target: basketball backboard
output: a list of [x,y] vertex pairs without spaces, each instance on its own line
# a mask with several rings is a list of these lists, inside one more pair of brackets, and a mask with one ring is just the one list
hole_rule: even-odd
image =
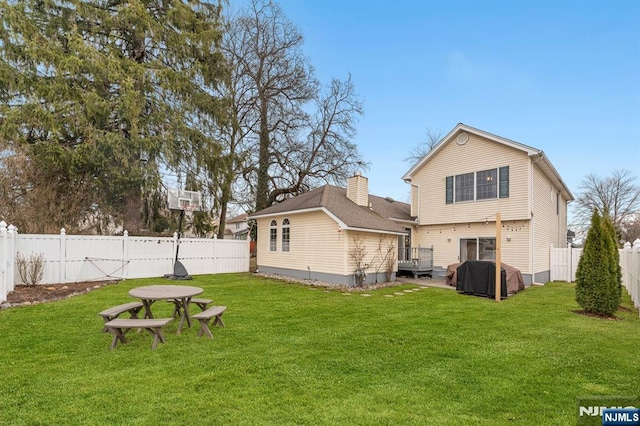
[[197,191],[193,191],[174,189],[169,189],[167,198],[169,209],[175,210],[196,211],[201,211],[201,193]]

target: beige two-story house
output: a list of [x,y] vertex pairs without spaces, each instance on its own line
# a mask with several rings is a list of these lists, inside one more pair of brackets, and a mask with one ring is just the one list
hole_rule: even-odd
[[496,212],[501,215],[501,261],[519,269],[522,273],[526,284],[548,282],[550,277],[550,246],[565,246],[567,231],[567,204],[575,198],[543,151],[460,123],[450,132],[426,155],[415,164],[402,178],[411,186],[411,213],[417,224],[411,227],[411,246],[433,247],[433,264],[445,268],[449,265],[467,260],[495,260],[496,246]]

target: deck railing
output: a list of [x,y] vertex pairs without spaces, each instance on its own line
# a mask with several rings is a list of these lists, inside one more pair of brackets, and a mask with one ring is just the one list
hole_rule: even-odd
[[406,265],[409,264],[413,265],[414,267],[425,268],[433,268],[433,248],[417,247],[405,247],[399,249],[398,254],[398,263]]

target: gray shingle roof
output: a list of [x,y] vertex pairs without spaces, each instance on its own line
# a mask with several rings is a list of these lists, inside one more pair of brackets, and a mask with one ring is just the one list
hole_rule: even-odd
[[346,197],[346,189],[329,185],[325,185],[306,193],[254,213],[250,217],[278,214],[294,213],[298,211],[317,208],[325,208],[343,222],[350,228],[357,228],[378,231],[395,232],[400,233],[404,232],[404,226],[393,221],[389,218],[412,221],[416,218],[410,216],[410,205],[390,199],[372,195],[368,196],[371,208],[358,205]]

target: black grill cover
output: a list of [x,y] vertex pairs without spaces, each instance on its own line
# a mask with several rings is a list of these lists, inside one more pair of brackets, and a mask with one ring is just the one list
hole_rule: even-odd
[[[486,261],[467,261],[457,266],[457,277],[456,290],[466,294],[470,294],[495,298],[495,278],[496,274],[495,269],[495,263]],[[501,268],[501,299],[507,298],[507,291],[506,272],[504,268]]]

